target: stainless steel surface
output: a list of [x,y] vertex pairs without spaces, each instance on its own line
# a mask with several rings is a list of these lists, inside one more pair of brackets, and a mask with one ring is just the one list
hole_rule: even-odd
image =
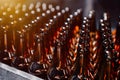
[[[2,80],[4,77],[4,80],[12,80],[8,77],[10,76],[1,76],[2,73],[1,72],[5,71],[3,72],[6,72],[2,74],[4,75],[8,74],[6,73],[13,74],[14,75],[16,79],[13,80],[17,80],[19,79],[15,76],[19,76],[20,79],[20,77],[23,78],[18,80],[20,80],[24,79],[25,80],[44,80],[42,79],[37,77],[22,71],[15,68],[9,66],[0,62],[0,76],[0,80]],[[3,71],[1,71],[1,70],[2,70]],[[12,77],[12,76],[11,75],[11,77]]]

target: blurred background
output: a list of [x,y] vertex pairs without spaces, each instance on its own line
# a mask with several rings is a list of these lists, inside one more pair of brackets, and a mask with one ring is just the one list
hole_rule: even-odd
[[11,7],[12,5],[13,7],[15,3],[16,5],[16,2],[24,3],[27,4],[27,3],[39,1],[44,2],[56,4],[60,5],[62,7],[68,6],[71,10],[73,13],[76,9],[81,8],[84,10],[84,14],[82,15],[87,16],[88,16],[89,11],[94,9],[96,12],[97,19],[102,18],[103,12],[107,12],[110,13],[111,21],[113,24],[114,26],[116,23],[116,21],[115,21],[120,14],[120,0],[1,0],[0,5],[3,5],[3,3],[12,3]]
[[[52,73],[56,74],[57,72],[58,78],[60,73],[60,79],[64,76],[64,77],[68,76],[66,75],[67,73],[69,78],[69,72],[71,72],[70,75],[74,73],[75,77],[77,77],[76,75],[80,73],[79,77],[85,79],[90,76],[86,75],[86,71],[89,75],[93,72],[92,77],[93,80],[93,76],[97,74],[99,77],[99,72],[104,78],[113,74],[109,71],[111,66],[114,65],[114,68],[118,67],[118,68],[112,71],[114,75],[119,75],[119,72],[117,70],[119,67],[119,62],[120,44],[115,44],[118,46],[114,48],[114,44],[115,40],[116,40],[116,42],[120,43],[120,38],[119,34],[120,30],[115,30],[114,28],[116,27],[118,16],[120,16],[120,0],[4,0],[0,0],[0,36],[0,58],[1,62],[7,63],[19,69],[23,69],[23,70],[32,74],[39,75],[41,75],[48,78],[49,74],[52,75]],[[83,11],[83,16],[86,18],[91,10],[95,10],[96,16],[96,23],[95,25],[94,15],[93,11],[92,14],[93,16],[94,17],[82,20],[83,17],[82,17],[80,12],[74,13],[74,17],[70,16],[70,18],[66,18],[69,16],[69,9],[61,11],[61,13],[57,13],[61,10],[58,10],[54,11],[54,8],[50,10],[45,11],[45,5],[42,5],[42,9],[44,8],[42,11],[40,6],[39,5],[40,9],[34,9],[37,6],[32,5],[33,9],[31,9],[30,10],[32,2],[33,3],[37,4],[37,1],[41,2],[43,4],[42,2],[48,3],[57,6],[55,5],[60,5],[60,9],[61,8],[69,7],[72,13],[81,8]],[[101,25],[98,21],[102,18],[103,19],[103,14],[105,12],[109,13],[109,15],[104,17],[104,18],[108,17],[108,20],[105,20],[101,21]],[[95,27],[99,28],[100,25],[100,33],[99,35],[97,31],[96,31]],[[111,25],[109,27],[109,16],[110,16]],[[111,26],[113,31],[112,31],[114,35],[111,34]],[[112,42],[112,35],[114,38],[114,42]],[[69,55],[73,58],[68,59]],[[111,57],[111,53],[115,53],[112,55],[112,59]],[[75,73],[73,71],[74,67],[75,69]],[[17,7],[21,8],[17,10]],[[63,54],[61,54],[61,51],[63,51]],[[61,76],[61,70],[62,72],[62,77]],[[56,77],[56,75],[55,76],[53,75],[52,77]],[[29,4],[30,6],[26,8]],[[49,19],[50,17],[54,19]],[[99,54],[100,52],[100,58],[99,56],[98,52]],[[83,67],[84,63],[85,61],[85,67],[84,65]],[[50,68],[52,64],[52,68],[48,69]],[[84,75],[84,70],[85,70],[85,74]],[[103,54],[105,55],[101,55],[101,53]],[[90,61],[89,63],[86,61]],[[67,69],[67,65],[68,63],[68,67]],[[52,72],[52,70],[54,71],[56,72]],[[106,63],[102,62],[105,61]],[[71,70],[73,67],[72,72]],[[114,64],[111,63],[114,62]],[[114,33],[116,32],[117,34]],[[103,64],[102,66],[100,65]],[[105,68],[103,67],[106,66]],[[63,69],[66,68],[65,70]],[[100,73],[99,71],[100,68]],[[108,72],[103,72],[106,71]],[[106,74],[109,73],[108,75]],[[104,79],[99,79],[102,80]],[[108,80],[110,79],[105,79]]]
[[90,10],[93,9],[94,9],[100,13],[103,11],[106,11],[112,14],[111,16],[115,16],[120,14],[120,0],[1,0],[0,4],[7,3],[5,2],[9,3],[13,3],[13,5],[17,2],[21,2],[26,3],[39,1],[44,2],[52,3],[60,5],[63,7],[66,6],[70,7],[71,10],[74,11],[79,8],[83,8],[84,10],[84,15],[87,15]]

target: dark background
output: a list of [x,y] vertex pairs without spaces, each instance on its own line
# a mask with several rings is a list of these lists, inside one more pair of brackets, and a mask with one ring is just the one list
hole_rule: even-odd
[[106,11],[110,13],[112,17],[113,16],[117,16],[120,15],[120,0],[1,0],[0,3],[1,4],[5,3],[6,2],[10,3],[11,1],[14,5],[15,3],[13,2],[23,2],[24,3],[35,2],[39,1],[44,2],[57,4],[62,6],[63,7],[67,6],[70,7],[71,10],[74,11],[79,8],[82,8],[84,11],[84,15],[87,16],[87,15],[89,11],[89,10],[93,9],[97,11],[99,13],[103,13],[101,12]]
[[96,11],[97,23],[99,22],[99,18],[100,20],[103,16],[103,12],[108,12],[110,15],[111,20],[112,24],[112,27],[116,27],[117,20],[119,15],[120,15],[120,0],[46,0],[47,2],[50,1],[48,2],[53,2],[58,4],[62,6],[63,7],[67,6],[70,7],[70,8],[73,12],[77,10],[75,9],[82,8],[84,12],[84,16],[88,16],[89,11],[94,9]]
[[81,8],[84,10],[84,16],[88,16],[89,11],[93,9],[96,11],[97,23],[98,25],[99,23],[99,19],[103,17],[103,12],[108,12],[110,15],[111,20],[112,24],[112,27],[116,27],[117,20],[119,15],[120,15],[120,0],[48,0],[50,1],[54,1],[52,2],[56,1],[56,3],[64,7],[66,6],[70,7],[70,9],[74,12],[76,9]]

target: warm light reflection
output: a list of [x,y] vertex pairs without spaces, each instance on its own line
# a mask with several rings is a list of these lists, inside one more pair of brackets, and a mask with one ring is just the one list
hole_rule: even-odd
[[14,4],[16,3],[14,2],[18,0],[2,0],[0,1],[0,5],[5,6],[6,7],[11,6],[13,6],[9,4]]
[[30,2],[34,2],[32,3],[39,1],[37,5],[35,6],[38,7],[42,4],[39,3],[44,1],[42,0],[0,0],[0,7],[1,5],[6,7],[11,6],[11,7],[17,4],[19,5],[15,8],[18,8],[22,5],[18,3],[22,3],[29,4]]

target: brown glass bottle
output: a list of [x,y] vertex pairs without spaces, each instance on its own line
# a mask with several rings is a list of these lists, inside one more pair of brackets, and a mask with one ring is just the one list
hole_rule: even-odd
[[115,51],[113,55],[113,73],[114,77],[113,75],[114,79],[118,79],[119,80],[120,79],[119,75],[120,77],[120,71],[119,73],[120,65],[119,67],[120,63],[120,35],[119,37],[120,29],[120,15],[118,19],[117,22],[118,20],[116,30],[115,43],[115,47],[114,45]]
[[46,72],[48,67],[47,63],[45,63],[43,59],[44,59],[43,56],[45,55],[44,48],[44,41],[43,43],[44,39],[43,40],[44,33],[44,29],[41,28],[40,31],[41,29],[40,34],[37,34],[36,37],[36,46],[35,51],[31,57],[32,57],[32,61],[28,69],[31,74],[32,72],[32,74],[40,77],[44,79],[46,78]]
[[10,53],[8,49],[8,45],[7,32],[8,26],[2,27],[3,29],[3,44],[4,42],[3,46],[4,44],[3,48],[4,46],[3,51],[1,57],[2,55],[2,62],[6,64],[10,65],[12,59],[12,55]]
[[18,47],[16,47],[16,53],[12,61],[11,65],[19,69],[27,72],[27,67],[24,56],[25,45],[24,42],[24,33],[21,29],[21,31],[18,31],[16,40],[18,40],[16,44]]
[[94,11],[90,11],[88,19],[89,29],[90,30],[89,35],[90,37],[88,43],[89,41],[88,45],[89,43],[89,51],[88,56],[89,54],[88,59],[89,64],[88,62],[87,67],[88,70],[87,75],[90,77],[88,78],[94,80],[98,71],[99,66],[98,68],[99,64],[99,58],[100,54],[99,51],[100,45],[98,44],[100,44],[99,40],[97,36],[99,36],[98,33],[97,29],[96,28],[96,21],[95,16],[96,18],[95,13]]
[[101,80],[102,79],[107,80],[105,79],[110,80],[112,79],[111,75],[112,77],[111,72],[112,66],[111,62],[113,51],[113,44],[111,34],[111,26],[109,21],[110,21],[109,17],[108,17],[107,13],[104,13],[104,18],[105,19],[101,20],[101,28],[102,42],[102,47],[101,51],[103,55],[102,54],[99,68],[99,73],[98,71],[99,77],[97,77]]

